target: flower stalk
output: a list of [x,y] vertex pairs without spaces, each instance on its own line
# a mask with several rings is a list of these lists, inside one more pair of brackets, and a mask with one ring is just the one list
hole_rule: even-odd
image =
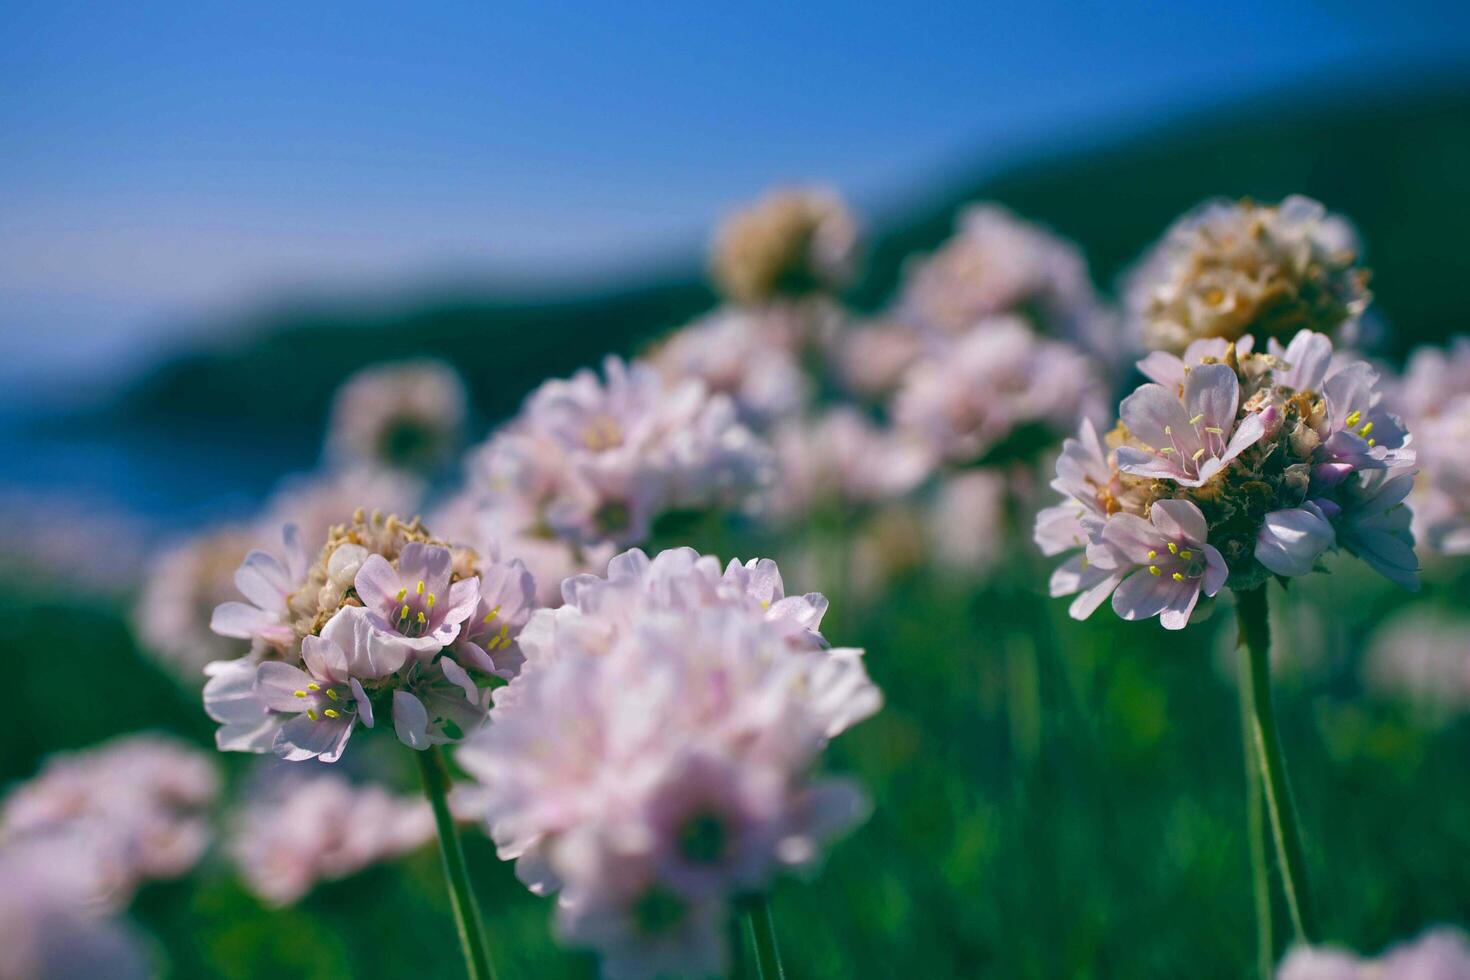
[[1252,874],[1253,900],[1256,921],[1258,970],[1261,980],[1272,980],[1274,969],[1273,919],[1268,859],[1267,820],[1253,733],[1254,712],[1251,688],[1247,680],[1249,669],[1247,648],[1241,643],[1241,673],[1239,679],[1239,696],[1241,711],[1242,741],[1246,795],[1247,836]]
[[477,902],[471,885],[460,839],[448,803],[449,777],[440,748],[433,746],[426,750],[417,752],[425,793],[433,810],[448,887],[469,980],[493,980],[494,974]]
[[1249,688],[1251,741],[1256,755],[1261,783],[1281,871],[1283,888],[1297,940],[1309,944],[1318,941],[1319,935],[1307,877],[1304,851],[1274,713],[1270,687],[1270,634],[1265,586],[1237,593],[1237,611],[1244,656],[1245,676],[1241,679]]
[[749,936],[760,980],[784,980],[785,976],[781,961],[769,899],[765,894],[747,900],[745,911],[746,929]]

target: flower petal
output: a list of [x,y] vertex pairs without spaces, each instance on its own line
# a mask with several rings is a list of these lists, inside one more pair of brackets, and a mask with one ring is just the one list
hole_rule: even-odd
[[405,691],[394,691],[392,700],[394,728],[398,738],[405,744],[417,750],[424,750],[430,747],[430,741],[428,735],[428,715],[424,706],[415,696]]
[[297,667],[278,661],[267,661],[258,665],[254,686],[255,693],[267,707],[277,711],[299,713],[306,708],[305,699],[296,696],[295,691],[305,691],[313,681],[312,677]]

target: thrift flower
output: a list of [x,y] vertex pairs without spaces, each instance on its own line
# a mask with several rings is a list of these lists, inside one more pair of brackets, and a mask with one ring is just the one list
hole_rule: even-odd
[[1470,454],[1465,447],[1470,445],[1470,340],[1462,336],[1453,339],[1448,349],[1421,348],[1411,356],[1405,372],[1390,395],[1396,409],[1401,411],[1416,435],[1415,446],[1422,472],[1412,496],[1415,536],[1437,553],[1450,556],[1470,554]]
[[1020,318],[1010,316],[984,322],[951,345],[942,345],[912,367],[894,401],[893,414],[898,427],[929,445],[934,453],[949,462],[966,463],[980,460],[1014,435],[1024,436],[1031,427],[1058,429],[1072,426],[1080,415],[1095,415],[1101,405],[1101,385],[1089,360],[1071,346],[1039,337]]
[[349,378],[335,394],[328,427],[327,456],[335,465],[364,466],[405,471],[431,471],[444,463],[459,443],[468,412],[468,399],[462,381],[450,366],[430,359],[382,365],[366,369]]
[[376,784],[355,785],[333,771],[307,775],[292,774],[267,781],[247,797],[232,823],[227,849],[239,874],[252,892],[273,906],[286,906],[301,900],[318,882],[344,879],[373,865],[415,850],[433,838],[435,830],[431,811],[423,798],[395,796]]
[[1375,630],[1368,644],[1363,663],[1363,678],[1367,687],[1378,693],[1401,701],[1413,708],[1415,717],[1437,725],[1444,724],[1470,707],[1470,618],[1424,605],[1415,605],[1396,613]]
[[1369,302],[1366,271],[1357,264],[1358,240],[1350,224],[1307,197],[1291,196],[1276,206],[1220,200],[1207,201],[1178,220],[1129,275],[1124,285],[1124,303],[1130,327],[1149,349],[1182,352],[1194,340],[1213,337],[1235,342],[1248,335],[1290,337],[1304,329],[1350,336]]
[[1277,980],[1460,980],[1470,976],[1470,937],[1457,928],[1437,927],[1427,931],[1416,939],[1393,947],[1375,959],[1364,959],[1337,948],[1298,946],[1291,951],[1278,967]]
[[493,721],[462,747],[457,759],[479,782],[490,831],[502,858],[517,861],[517,874],[538,894],[558,892],[557,930],[569,942],[598,949],[607,975],[637,976],[718,969],[727,961],[723,925],[735,897],[768,888],[778,870],[812,865],[826,842],[863,818],[866,804],[856,786],[815,772],[827,740],[878,709],[880,698],[855,650],[828,649],[818,629],[827,602],[819,595],[789,596],[774,562],[731,562],[722,573],[716,560],[681,548],[654,557],[632,550],[612,560],[606,577],[584,576],[566,581],[564,606],[534,612],[520,636],[526,660],[518,677],[494,694]]
[[1325,335],[1303,331],[1283,347],[1273,341],[1267,354],[1214,338],[1193,342],[1182,357],[1156,353],[1139,364],[1153,379],[1121,402],[1121,423],[1103,438],[1087,423],[1078,438],[1065,442],[1053,486],[1065,499],[1038,514],[1035,538],[1044,554],[1071,554],[1053,576],[1052,595],[1078,594],[1071,615],[1085,619],[1109,593],[1118,614],[1130,619],[1159,615],[1166,628],[1183,628],[1200,595],[1212,596],[1226,583],[1239,590],[1256,588],[1270,575],[1291,577],[1310,573],[1325,553],[1341,546],[1405,588],[1417,588],[1417,567],[1404,497],[1412,486],[1414,454],[1404,425],[1380,407],[1376,373],[1365,364],[1337,355]]
[[824,188],[795,188],[775,191],[727,219],[717,230],[711,250],[711,272],[722,293],[733,301],[746,304],[761,304],[781,296],[796,296],[842,288],[854,273],[860,233],[855,219],[838,195]]
[[692,377],[702,382],[710,393],[726,396],[734,403],[741,423],[757,428],[798,411],[810,396],[811,384],[802,370],[789,339],[782,336],[783,326],[771,312],[726,306],[676,331],[653,352],[650,359],[670,386]]

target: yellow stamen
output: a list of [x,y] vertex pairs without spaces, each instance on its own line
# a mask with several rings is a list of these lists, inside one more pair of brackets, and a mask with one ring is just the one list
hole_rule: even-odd
[[1176,555],[1179,553],[1179,549],[1177,543],[1170,541],[1172,542],[1168,542],[1167,546],[1170,553]]
[[1164,434],[1172,436],[1172,427],[1167,425],[1164,428]]
[[1223,429],[1219,427],[1210,426],[1212,427],[1206,427],[1205,431],[1209,433],[1223,436]]
[[1181,573],[1176,571],[1177,572],[1172,573],[1172,579],[1177,582],[1181,582],[1184,580],[1184,576]]
[[310,720],[315,721],[319,720],[318,716],[315,710],[311,709],[307,709],[305,713]]
[[1356,427],[1361,418],[1361,411],[1354,411],[1349,414],[1345,420],[1346,426],[1350,428]]
[[1360,435],[1366,437],[1370,435],[1374,428],[1374,423],[1370,421],[1371,422],[1366,423],[1358,430]]
[[1192,552],[1189,550],[1182,550],[1178,552],[1178,557],[1183,560],[1190,560],[1192,557]]
[[329,708],[322,713],[328,718],[334,719],[340,717],[340,713],[335,709]]
[[305,698],[308,696],[306,690],[297,690],[293,692],[295,697],[300,698]]
[[409,616],[410,610],[409,606],[406,603],[402,608],[400,615],[400,621],[406,620]]
[[1202,448],[1192,454],[1192,458],[1196,463],[1206,454],[1206,450]]
[[401,588],[398,592],[397,596],[397,600],[401,602],[406,598],[407,592],[407,588]]
[[1204,419],[1204,415],[1205,414],[1201,413],[1196,415],[1190,419],[1190,423],[1192,426],[1197,425]]
[[307,690],[314,692],[319,691],[321,686],[317,683],[313,682],[307,685]]
[[416,589],[416,593],[420,595],[424,594],[425,588],[425,582],[421,579],[417,584]]
[[1158,450],[1158,455],[1167,455],[1175,451],[1172,447],[1166,447]]
[[1150,573],[1155,576],[1159,576],[1163,573],[1160,567],[1156,565],[1150,565],[1148,569]]
[[1157,550],[1150,550],[1147,554],[1147,559],[1152,560],[1157,557]]
[[424,625],[426,622],[426,618],[424,612],[420,611],[417,615],[416,619],[419,625]]
[[435,603],[436,598],[434,593],[429,593],[427,597],[427,608],[432,609]]
[[333,701],[336,701],[340,700],[340,696],[334,689],[328,688],[325,693],[327,697]]
[[488,624],[497,617],[501,609],[501,605],[496,605],[490,612],[486,614],[482,621],[483,623]]
[[1372,438],[1367,439],[1367,444],[1369,448],[1373,448],[1376,444],[1376,440]]

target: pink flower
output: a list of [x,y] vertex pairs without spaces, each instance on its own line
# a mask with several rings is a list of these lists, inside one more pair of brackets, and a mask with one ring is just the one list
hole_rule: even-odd
[[1186,376],[1182,396],[1159,384],[1145,384],[1122,402],[1121,415],[1131,434],[1143,443],[1143,448],[1127,445],[1120,447],[1117,454],[1120,469],[1130,474],[1173,481],[1187,487],[1203,486],[1230,462],[1264,435],[1265,425],[1259,414],[1248,414],[1237,426],[1236,415],[1240,399],[1240,386],[1234,370],[1225,364],[1206,364],[1191,369]]
[[1113,595],[1113,608],[1125,620],[1147,619],[1157,615],[1166,629],[1183,629],[1201,594],[1214,596],[1224,584],[1228,571],[1222,555],[1206,541],[1208,530],[1203,516],[1194,504],[1179,500],[1158,500],[1152,505],[1148,521],[1131,514],[1116,514],[1103,526],[1102,539],[1135,568],[1121,581]]
[[1470,975],[1470,939],[1459,928],[1437,927],[1427,931],[1416,939],[1391,948],[1376,959],[1364,959],[1337,948],[1297,946],[1283,959],[1276,974],[1277,980],[1463,980]]
[[459,634],[461,625],[473,612],[479,600],[479,582],[476,577],[451,582],[452,557],[449,549],[412,542],[403,548],[396,567],[380,555],[369,555],[358,570],[354,582],[357,593],[370,614],[370,622],[379,630],[402,638],[408,647],[419,652],[430,652],[449,645]]

